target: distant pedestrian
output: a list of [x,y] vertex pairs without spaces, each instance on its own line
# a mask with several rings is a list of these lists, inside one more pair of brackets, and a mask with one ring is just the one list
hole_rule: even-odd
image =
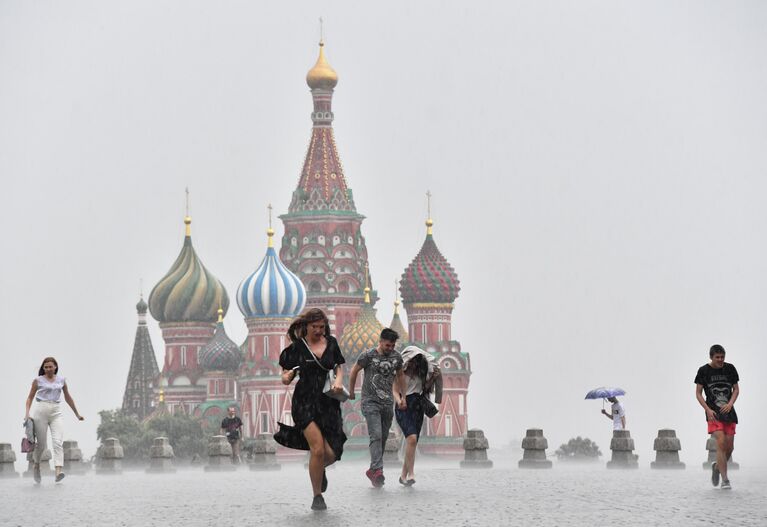
[[232,462],[236,464],[241,462],[241,454],[242,433],[243,423],[240,418],[241,417],[236,416],[236,409],[234,406],[230,406],[227,411],[227,417],[224,418],[221,423],[221,431],[226,437],[232,448]]
[[696,398],[705,411],[708,432],[717,443],[717,461],[712,464],[712,470],[711,481],[714,486],[718,486],[721,474],[721,489],[731,489],[727,465],[734,448],[734,437],[738,418],[733,405],[739,396],[739,375],[734,365],[725,362],[725,350],[719,343],[710,347],[710,362],[700,367],[695,377],[696,391]]
[[275,434],[275,439],[284,446],[310,451],[309,472],[314,497],[311,507],[314,511],[327,509],[323,494],[329,486],[324,468],[341,459],[346,438],[343,428],[340,401],[325,394],[324,389],[329,370],[334,370],[336,375],[331,391],[334,395],[343,392],[343,365],[345,361],[336,339],[330,335],[329,321],[322,310],[313,307],[305,312],[291,323],[287,333],[293,343],[282,351],[279,362],[282,369],[282,384],[289,385],[298,374],[299,378],[292,396],[292,408],[291,412],[295,427],[282,424],[279,432]]
[[606,399],[613,404],[611,406],[611,412],[609,413],[603,408],[600,412],[613,421],[613,430],[626,430],[626,415],[623,407],[616,397],[613,396]]
[[[366,421],[369,435],[370,467],[365,474],[375,487],[382,487],[386,481],[383,472],[383,457],[384,445],[389,433],[394,414],[395,392],[397,393],[397,406],[401,411],[407,408],[406,399],[398,396],[406,391],[405,377],[402,370],[403,362],[402,356],[394,348],[399,336],[397,332],[389,328],[384,328],[381,332],[378,346],[360,355],[350,374],[349,389],[351,399],[355,398],[355,385],[358,372],[364,369],[364,377],[361,392],[361,408]],[[394,389],[393,383],[398,383],[398,389]]]
[[62,415],[59,404],[62,392],[65,400],[80,421],[85,420],[78,412],[74,401],[69,392],[67,383],[65,378],[58,375],[58,363],[54,357],[45,357],[39,369],[37,378],[33,380],[29,394],[26,401],[25,422],[29,419],[31,409],[37,441],[33,453],[33,476],[36,483],[41,483],[40,459],[47,447],[47,434],[50,427],[53,450],[53,457],[55,468],[55,481],[60,482],[65,476],[63,469],[63,438]]
[[406,409],[395,408],[395,415],[397,422],[405,437],[405,454],[399,483],[405,486],[412,486],[415,482],[414,466],[416,449],[423,423],[425,411],[422,401],[422,397],[427,397],[433,390],[435,394],[435,403],[440,405],[442,397],[442,380],[439,368],[435,363],[433,356],[415,346],[408,346],[402,351],[404,376],[406,380],[406,391],[401,395],[395,392],[395,404],[401,396],[406,398]]

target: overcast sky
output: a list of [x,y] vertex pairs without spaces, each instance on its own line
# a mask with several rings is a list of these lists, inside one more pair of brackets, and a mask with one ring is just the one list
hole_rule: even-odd
[[[98,410],[120,407],[135,333],[140,278],[145,296],[170,267],[183,245],[184,187],[190,187],[193,241],[200,258],[233,296],[240,281],[257,267],[266,250],[267,204],[284,214],[298,180],[310,134],[312,102],[304,76],[317,58],[318,17],[324,16],[327,58],[340,76],[333,103],[336,143],[364,225],[381,322],[391,321],[395,281],[418,251],[425,236],[426,191],[431,189],[435,242],[460,275],[461,293],[454,306],[453,335],[471,355],[470,426],[484,429],[493,447],[505,445],[531,427],[542,427],[552,449],[576,435],[592,437],[609,458],[610,423],[599,413],[601,402],[582,400],[587,390],[604,384],[624,387],[628,423],[643,465],[653,459],[652,442],[659,428],[675,428],[683,444],[682,458],[694,467],[706,458],[704,415],[694,397],[693,377],[714,343],[722,343],[742,376],[736,461],[765,464],[767,384],[758,379],[767,368],[767,208],[767,3],[672,1],[386,2],[372,8],[369,2],[0,1],[0,327],[2,364],[0,442],[19,443],[26,393],[43,356],[54,354],[86,421],[78,424],[68,411],[64,436],[79,440],[87,456],[94,453]],[[248,334],[241,314],[233,303],[224,322],[229,335],[239,343]],[[165,352],[156,321],[149,322],[160,366]]]

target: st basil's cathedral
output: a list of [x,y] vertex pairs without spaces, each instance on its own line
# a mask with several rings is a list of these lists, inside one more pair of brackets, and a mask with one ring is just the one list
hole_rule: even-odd
[[[183,412],[201,418],[210,431],[216,431],[229,405],[237,407],[244,423],[246,438],[275,432],[278,421],[290,424],[292,387],[281,384],[278,358],[288,344],[287,331],[291,321],[307,307],[320,307],[328,316],[332,334],[336,335],[349,368],[361,353],[377,346],[382,324],[377,317],[376,294],[371,288],[367,248],[361,229],[364,216],[358,213],[338,153],[333,131],[332,97],[339,78],[324,56],[324,42],[320,42],[318,59],[305,78],[313,98],[312,133],[300,178],[286,213],[280,216],[284,229],[278,254],[271,225],[266,233],[266,252],[259,266],[242,280],[236,292],[236,303],[248,329],[247,340],[239,346],[227,336],[223,322],[231,303],[226,288],[203,264],[192,244],[190,216],[184,217],[185,233],[180,254],[162,279],[153,288],[146,303],[142,298],[137,305],[138,325],[122,409],[145,420],[158,411]],[[397,299],[390,326],[400,334],[399,349],[412,343],[434,354],[443,374],[443,399],[438,415],[425,421],[419,447],[423,453],[454,454],[462,450],[462,439],[468,428],[467,400],[471,360],[451,333],[451,315],[460,288],[457,274],[439,250],[433,236],[433,220],[428,218],[423,246],[402,274],[399,289],[409,325],[406,330],[400,318]],[[358,399],[342,405],[349,448],[367,448],[367,430]],[[159,323],[165,348],[163,367],[158,367],[146,324],[146,311]]]

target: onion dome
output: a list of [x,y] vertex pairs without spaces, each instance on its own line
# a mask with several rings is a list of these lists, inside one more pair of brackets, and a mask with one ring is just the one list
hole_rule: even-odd
[[399,314],[399,310],[400,302],[398,297],[395,297],[394,308],[394,313],[392,321],[389,326],[390,328],[398,333],[400,337],[399,342],[409,342],[409,337],[407,331],[401,319]]
[[370,295],[370,287],[365,287],[365,299],[363,307],[356,321],[352,324],[346,326],[344,332],[339,341],[340,348],[345,357],[346,362],[353,365],[361,354],[373,348],[377,347],[380,337],[380,333],[384,328],[383,324],[376,318],[376,311],[371,304]]
[[261,317],[294,317],[300,314],[306,303],[306,290],[301,280],[282,263],[273,246],[274,231],[271,227],[267,230],[268,240],[268,246],[266,254],[256,271],[242,281],[238,288],[236,298],[240,310],[246,318]]
[[306,78],[306,82],[311,89],[323,89],[332,90],[336,85],[338,81],[338,75],[329,64],[326,59],[324,53],[324,42],[320,41],[319,46],[320,46],[318,59],[314,66],[308,71]]
[[403,301],[407,304],[418,303],[452,303],[458,296],[460,289],[460,284],[456,272],[439,250],[434,241],[432,233],[433,221],[429,218],[426,222],[427,230],[427,236],[419,252],[403,273],[400,288]]
[[184,220],[186,227],[186,233],[182,250],[169,271],[155,286],[149,296],[149,309],[153,317],[160,322],[215,322],[217,307],[222,307],[225,314],[229,305],[229,299],[226,291],[221,282],[207,270],[198,257],[192,245],[191,234],[191,219],[188,215]]
[[147,303],[144,301],[143,296],[141,296],[139,301],[136,305],[137,313],[140,315],[145,315],[147,311],[148,307]]
[[233,372],[238,370],[242,359],[242,353],[240,349],[226,334],[223,323],[223,309],[219,308],[218,313],[218,321],[214,335],[208,343],[199,351],[199,361],[200,365],[204,370],[211,371],[229,371]]

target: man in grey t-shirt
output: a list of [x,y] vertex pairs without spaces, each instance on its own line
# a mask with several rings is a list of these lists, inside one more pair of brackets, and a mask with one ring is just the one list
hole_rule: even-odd
[[366,471],[366,475],[375,487],[381,487],[385,480],[383,473],[383,447],[388,436],[393,417],[393,407],[395,400],[401,410],[406,409],[406,399],[400,395],[406,392],[406,382],[403,372],[403,358],[394,348],[399,336],[396,331],[386,328],[381,331],[378,347],[361,354],[351,371],[349,385],[350,399],[355,399],[356,378],[360,370],[364,370],[364,377],[361,391],[362,411],[367,423],[369,438],[369,446],[371,459],[370,468]]

